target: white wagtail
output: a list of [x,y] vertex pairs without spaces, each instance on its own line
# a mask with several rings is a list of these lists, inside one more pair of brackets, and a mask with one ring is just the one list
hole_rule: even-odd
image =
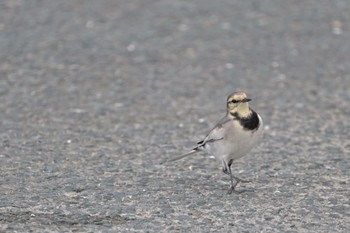
[[235,92],[227,97],[227,113],[225,117],[219,121],[203,140],[197,143],[197,146],[187,153],[171,159],[167,160],[168,162],[177,160],[200,151],[205,151],[214,156],[222,163],[224,173],[230,175],[231,181],[229,192],[241,193],[242,192],[235,189],[239,182],[248,182],[250,181],[245,181],[233,176],[231,169],[232,162],[242,157],[248,153],[257,143],[263,132],[263,122],[260,116],[254,110],[250,108],[248,102],[251,101],[244,92]]

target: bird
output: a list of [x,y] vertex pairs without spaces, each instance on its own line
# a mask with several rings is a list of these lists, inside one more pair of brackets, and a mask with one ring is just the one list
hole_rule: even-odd
[[249,106],[250,99],[245,92],[240,91],[230,94],[227,98],[227,113],[209,132],[203,140],[199,141],[193,149],[186,153],[176,157],[168,159],[166,162],[170,162],[175,161],[196,153],[203,150],[213,156],[222,163],[222,171],[226,174],[230,176],[230,187],[228,191],[229,194],[234,193],[240,193],[244,191],[235,190],[238,183],[251,182],[249,181],[243,180],[233,175],[231,167],[234,161],[246,155],[258,142],[262,136],[263,130],[263,121],[260,115]]

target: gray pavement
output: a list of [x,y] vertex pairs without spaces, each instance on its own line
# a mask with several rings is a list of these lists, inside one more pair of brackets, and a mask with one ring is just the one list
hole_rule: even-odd
[[[104,0],[100,1],[70,0],[0,0],[0,232],[295,232],[350,232],[350,226],[350,119],[350,2],[345,0],[276,1],[241,0],[202,1],[168,0]],[[250,191],[239,195],[227,195],[229,180],[220,170],[221,164],[203,153],[171,164],[159,165],[164,159],[184,152],[201,139],[224,113],[226,96],[235,90],[245,90],[254,100],[251,105],[265,118],[265,137],[256,149],[233,165],[236,176],[253,181],[238,188]]]

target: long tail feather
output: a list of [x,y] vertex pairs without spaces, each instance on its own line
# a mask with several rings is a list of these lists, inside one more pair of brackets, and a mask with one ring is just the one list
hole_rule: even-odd
[[163,164],[167,162],[170,162],[178,160],[188,156],[195,153],[199,151],[199,147],[197,147],[195,148],[190,151],[186,153],[173,158],[170,158],[160,163]]

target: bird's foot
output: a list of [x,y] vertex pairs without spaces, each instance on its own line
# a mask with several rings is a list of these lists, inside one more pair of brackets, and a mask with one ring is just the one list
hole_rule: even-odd
[[228,189],[228,194],[233,194],[231,193],[240,194],[246,191],[247,190],[237,190],[235,189],[238,184],[241,183],[248,183],[252,181],[248,180],[243,180],[239,178],[235,177],[232,176],[232,178],[236,180],[235,184],[234,182],[233,184],[233,180],[231,180],[231,185],[229,191]]
[[244,192],[244,190],[236,190],[235,188],[236,184],[235,186],[231,186],[229,190],[228,189],[228,194],[233,194],[231,193],[240,194]]
[[237,183],[241,182],[242,183],[250,183],[253,181],[249,180],[245,180],[235,177],[234,178],[237,182]]

